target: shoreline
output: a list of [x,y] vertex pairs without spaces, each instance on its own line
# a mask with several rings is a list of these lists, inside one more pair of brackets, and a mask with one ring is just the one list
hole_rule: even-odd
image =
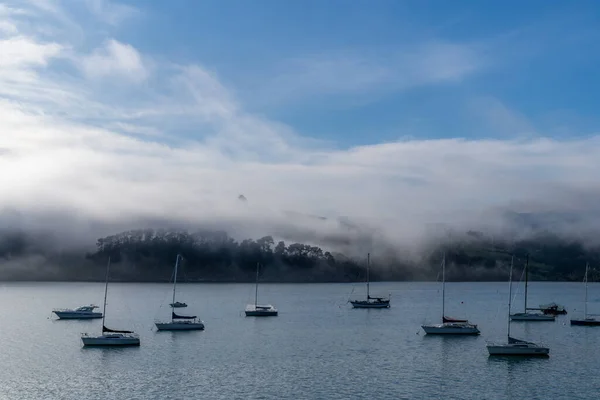
[[[0,279],[0,284],[11,283],[105,283],[105,280],[87,279],[73,279],[69,280],[61,279]],[[261,280],[260,284],[358,284],[364,284],[364,281],[357,282],[355,281],[309,281]],[[255,281],[247,280],[178,280],[177,284],[255,284]],[[108,281],[111,283],[134,283],[165,284],[172,283],[172,281],[166,280],[134,280],[115,279]],[[371,283],[441,283],[440,281],[426,280],[382,280],[378,281],[371,281]],[[465,281],[446,281],[446,283],[507,283],[506,281],[498,280],[469,280]],[[529,282],[568,283],[581,283],[580,281],[570,280],[531,280],[530,278]]]

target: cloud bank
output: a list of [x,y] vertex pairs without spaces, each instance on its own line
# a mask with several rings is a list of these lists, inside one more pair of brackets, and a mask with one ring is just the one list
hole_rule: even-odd
[[[266,117],[249,112],[232,88],[222,83],[217,71],[199,63],[182,65],[153,54],[142,54],[133,45],[118,41],[116,25],[136,12],[109,2],[91,1],[86,17],[103,27],[104,37],[86,40],[71,33],[85,30],[59,3],[30,2],[0,8],[0,213],[5,226],[41,227],[83,238],[150,221],[221,227],[236,235],[254,236],[272,234],[282,238],[350,247],[356,238],[372,237],[386,246],[402,248],[421,243],[432,235],[439,237],[447,228],[504,231],[510,222],[503,217],[505,209],[520,212],[563,212],[586,215],[597,210],[600,157],[600,136],[558,141],[540,135],[505,139],[403,139],[393,142],[341,149]],[[449,43],[414,52],[409,59],[395,61],[416,75],[410,82],[398,81],[402,85],[418,85],[457,80],[477,69],[473,54]],[[301,75],[325,77],[334,90],[340,81],[330,80],[331,64],[310,64]],[[373,66],[344,59],[342,71],[363,74]],[[573,232],[593,233],[596,219],[590,218],[571,226]],[[445,71],[431,71],[413,66],[428,66],[441,58],[454,60]],[[393,70],[376,70],[373,79],[377,84]],[[52,21],[34,27],[30,19]],[[371,84],[368,79],[355,82],[358,86]]]

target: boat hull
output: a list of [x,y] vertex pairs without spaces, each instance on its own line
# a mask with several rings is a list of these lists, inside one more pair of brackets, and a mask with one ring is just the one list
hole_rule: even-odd
[[600,326],[600,320],[592,319],[593,318],[588,318],[586,319],[571,319],[570,322],[571,325],[584,326]]
[[479,329],[474,325],[460,324],[454,324],[444,323],[446,324],[424,325],[422,326],[423,330],[428,334],[437,335],[479,335],[480,333]]
[[488,345],[487,348],[490,356],[524,356],[549,357],[549,348],[539,346],[531,345],[509,344],[501,344],[499,345]]
[[391,306],[390,305],[389,301],[385,302],[377,302],[357,301],[351,301],[350,303],[352,304],[353,308],[388,308]]
[[94,312],[83,313],[63,311],[53,311],[54,314],[60,319],[97,319],[102,318],[102,313]]
[[106,334],[98,336],[82,336],[82,341],[84,346],[91,347],[113,347],[136,346],[140,346],[140,341],[139,337],[131,335],[115,334]]
[[157,322],[155,324],[156,328],[160,331],[184,331],[195,330],[204,330],[205,326],[202,322],[167,322],[163,323]]
[[534,313],[519,313],[515,314],[511,314],[509,318],[513,321],[555,321],[555,316],[553,315],[549,315]]
[[278,311],[264,310],[263,311],[257,310],[246,310],[245,313],[246,316],[265,317],[272,316],[276,316],[278,315]]
[[251,304],[246,307],[245,311],[245,315],[248,316],[260,317],[277,316],[279,311],[271,305],[258,305],[256,306]]

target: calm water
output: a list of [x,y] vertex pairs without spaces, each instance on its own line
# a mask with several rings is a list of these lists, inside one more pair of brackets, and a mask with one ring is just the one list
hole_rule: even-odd
[[[392,295],[392,308],[384,310],[354,310],[346,302],[353,286],[346,284],[262,284],[260,297],[280,309],[280,317],[260,319],[242,317],[245,304],[253,298],[253,285],[224,284],[180,285],[180,300],[189,303],[186,313],[197,313],[207,325],[204,332],[154,332],[153,319],[169,315],[168,305],[171,286],[160,284],[110,284],[106,326],[117,328],[132,328],[141,335],[141,348],[111,349],[82,348],[80,332],[100,332],[101,321],[58,321],[50,317],[51,308],[103,303],[103,284],[73,283],[13,283],[0,285],[1,350],[0,355],[0,399],[263,399],[438,398],[443,395],[450,399],[597,399],[600,391],[600,328],[570,327],[567,319],[582,310],[582,285],[569,283],[533,283],[530,287],[531,305],[554,301],[566,305],[570,315],[558,317],[556,322],[512,323],[514,336],[547,344],[551,349],[550,359],[507,360],[488,358],[485,341],[505,340],[507,283],[451,283],[447,285],[447,315],[464,316],[478,324],[482,332],[481,337],[426,337],[419,326],[425,322],[438,322],[440,318],[440,298],[439,283],[374,283],[374,292]],[[600,313],[600,285],[590,285],[590,312]],[[516,301],[515,309],[522,307],[522,302]],[[364,289],[357,285],[355,294]]]

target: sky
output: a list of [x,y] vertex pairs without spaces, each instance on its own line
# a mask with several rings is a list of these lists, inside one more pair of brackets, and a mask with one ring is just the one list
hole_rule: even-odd
[[[79,221],[81,230],[91,221],[121,222],[136,218],[214,222],[236,230],[270,233],[292,228],[307,235],[316,231],[339,232],[347,228],[334,221],[344,216],[398,241],[418,236],[438,223],[472,226],[490,218],[489,210],[588,212],[597,208],[600,169],[599,86],[600,4],[594,1],[562,2],[396,1],[274,1],[197,1],[21,0],[0,2],[0,185],[0,214],[33,224],[48,218],[55,225],[57,216]],[[327,222],[297,215],[325,216]]]

